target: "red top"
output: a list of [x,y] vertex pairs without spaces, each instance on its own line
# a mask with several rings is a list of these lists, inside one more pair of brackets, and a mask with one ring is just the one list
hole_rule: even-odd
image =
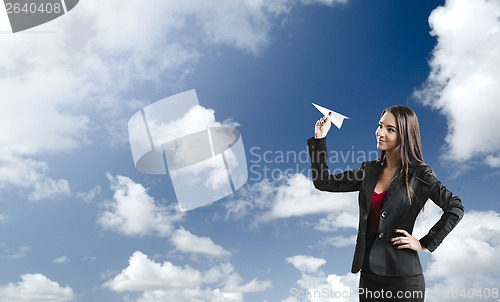
[[386,191],[381,193],[377,193],[374,191],[372,199],[372,201],[369,213],[367,223],[367,228],[368,232],[370,232],[377,233],[378,231],[381,210],[384,197],[386,193]]

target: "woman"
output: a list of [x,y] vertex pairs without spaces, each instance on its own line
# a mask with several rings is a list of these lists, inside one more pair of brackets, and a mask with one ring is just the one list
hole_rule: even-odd
[[[314,186],[321,191],[342,192],[359,191],[359,221],[355,252],[352,267],[352,274],[361,271],[359,290],[360,301],[424,301],[425,285],[418,253],[425,250],[433,252],[442,241],[463,217],[464,209],[459,198],[446,189],[436,177],[430,167],[424,163],[421,151],[420,132],[417,118],[413,110],[404,106],[394,106],[383,110],[376,133],[377,147],[382,153],[377,161],[363,162],[360,168],[330,176],[327,164],[326,136],[331,126],[330,116],[326,116],[317,121],[315,128],[315,137],[311,137],[308,142]],[[416,218],[429,198],[445,211],[438,221],[421,240],[411,236]]]

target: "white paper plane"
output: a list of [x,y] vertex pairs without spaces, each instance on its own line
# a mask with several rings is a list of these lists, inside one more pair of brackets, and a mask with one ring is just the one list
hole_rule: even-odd
[[336,127],[340,129],[342,125],[344,119],[349,119],[349,118],[343,115],[323,107],[318,105],[314,103],[311,103],[325,116],[329,115],[331,112],[331,121]]

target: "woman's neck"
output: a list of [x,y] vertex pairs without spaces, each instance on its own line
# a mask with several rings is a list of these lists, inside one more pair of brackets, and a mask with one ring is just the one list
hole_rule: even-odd
[[389,169],[397,169],[400,164],[400,161],[399,148],[397,148],[390,151],[386,151],[385,153],[385,157],[386,167]]

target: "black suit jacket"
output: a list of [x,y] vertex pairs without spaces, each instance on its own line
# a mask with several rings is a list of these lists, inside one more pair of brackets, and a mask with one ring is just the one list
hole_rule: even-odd
[[[409,167],[408,176],[408,181],[411,188],[411,203],[408,197],[404,177],[397,172],[397,176],[391,183],[385,195],[382,206],[378,233],[371,249],[369,257],[370,268],[376,274],[386,276],[401,276],[416,275],[422,273],[422,269],[418,253],[410,249],[398,249],[390,243],[389,239],[403,234],[393,232],[394,229],[403,229],[412,234],[413,229],[416,218],[426,201],[430,199],[440,207],[444,212],[440,219],[429,231],[427,235],[420,239],[420,243],[432,253],[464,215],[464,209],[459,198],[446,189],[436,177],[429,166]],[[326,139],[316,139],[312,136],[308,141],[308,147],[311,158],[312,175],[314,186],[321,191],[342,192],[359,191],[359,219],[358,232],[351,272],[356,273],[362,268],[365,250],[367,220],[374,190],[383,169],[383,163],[377,160],[375,161],[363,162],[360,168],[333,175],[329,174],[327,163]]]

